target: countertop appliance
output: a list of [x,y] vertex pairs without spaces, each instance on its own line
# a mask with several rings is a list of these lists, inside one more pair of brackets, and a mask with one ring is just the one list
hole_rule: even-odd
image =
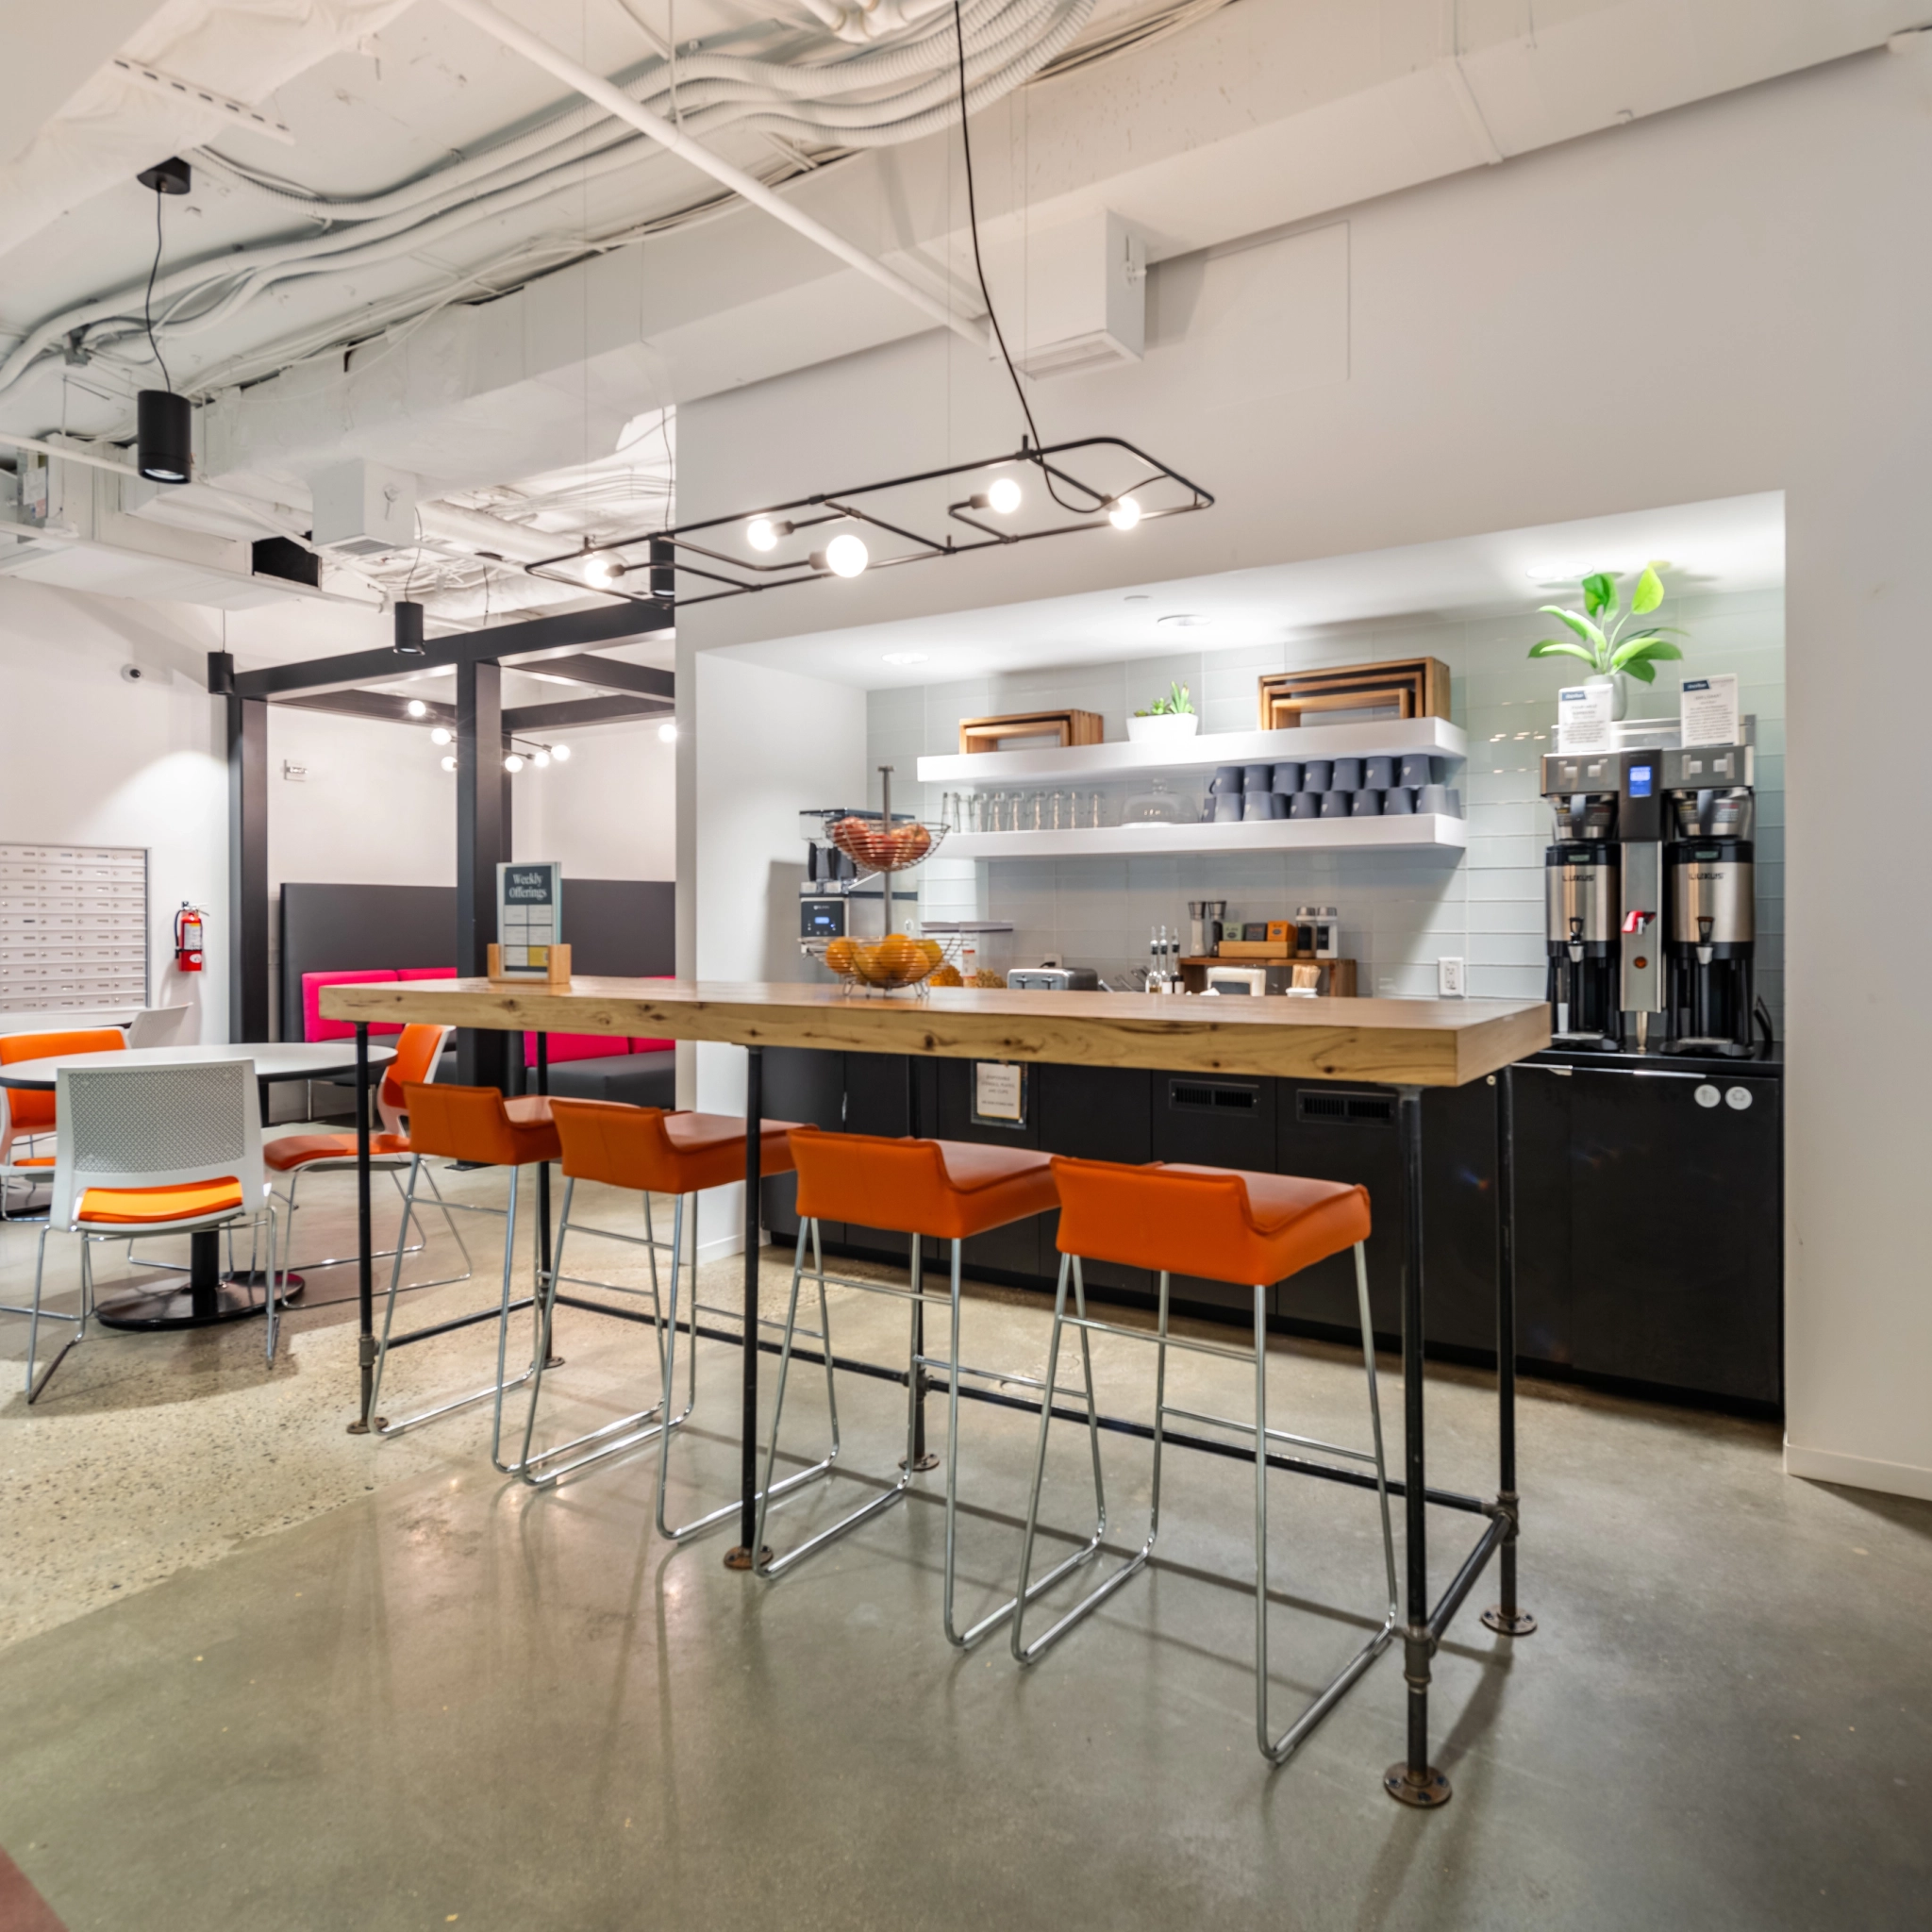
[[1669,915],[1666,942],[1669,1032],[1673,1050],[1742,1057],[1753,1051],[1755,925],[1754,878],[1755,759],[1751,745],[1665,751],[1664,782],[1674,823],[1663,852]]
[[1092,968],[1038,966],[1008,969],[1007,976],[1008,987],[1012,990],[1041,991],[1102,991],[1098,973]]

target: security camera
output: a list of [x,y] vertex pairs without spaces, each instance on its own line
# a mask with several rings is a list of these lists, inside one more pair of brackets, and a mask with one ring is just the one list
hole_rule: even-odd
[[121,667],[120,675],[123,680],[131,683],[138,683],[147,678],[149,675],[141,664],[127,663]]

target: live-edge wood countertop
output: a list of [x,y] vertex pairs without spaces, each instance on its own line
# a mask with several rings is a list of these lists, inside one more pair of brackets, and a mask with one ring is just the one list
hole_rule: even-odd
[[1549,1008],[1543,1002],[1252,998],[933,988],[923,997],[861,995],[833,986],[577,977],[567,989],[472,979],[341,984],[321,989],[321,1012],[329,1020],[393,1024],[415,1022],[478,1028],[614,1035],[773,1046],[1150,1069],[1172,1072],[1434,1086],[1461,1086],[1549,1046]]

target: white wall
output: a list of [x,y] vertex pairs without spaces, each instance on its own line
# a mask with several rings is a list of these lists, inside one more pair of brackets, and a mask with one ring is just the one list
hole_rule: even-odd
[[[0,759],[0,840],[36,842],[74,841],[149,848],[151,998],[156,1005],[189,1004],[179,1041],[227,1039],[227,826],[224,733],[220,708],[206,691],[205,653],[212,641],[180,611],[0,578],[0,717],[5,723],[5,755]],[[198,975],[178,974],[170,944],[174,910],[186,899],[208,914],[206,971]],[[145,675],[139,684],[122,680],[121,668],[138,662]]]
[[528,767],[514,779],[513,842],[518,858],[556,860],[563,864],[565,876],[666,881],[676,877],[675,745],[661,740],[657,722],[603,726],[569,734],[570,759],[543,770]]
[[[853,688],[705,656],[688,672],[681,653],[678,673],[682,762],[687,771],[690,863],[679,869],[679,974],[718,982],[800,978],[796,905],[806,849],[798,837],[797,813],[810,807],[849,803],[863,796],[866,746],[866,696]],[[691,1084],[679,1098],[708,1111],[743,1113],[745,1055],[732,1046],[700,1044],[691,1057]],[[713,1190],[701,1198],[700,1250],[708,1257],[741,1251],[742,1189]]]
[[[694,609],[685,621],[693,646],[783,634],[797,625],[880,619],[1783,489],[1788,511],[1788,1465],[1793,1472],[1932,1496],[1932,1301],[1910,1203],[1932,1159],[1932,1129],[1917,1101],[1932,1049],[1922,962],[1932,954],[1932,908],[1878,828],[1917,824],[1932,672],[1916,597],[1932,503],[1932,391],[1923,378],[1923,344],[1932,337],[1932,253],[1924,245],[1932,111],[1919,60],[1881,52],[1371,203],[1348,212],[1345,358],[1269,357],[1268,340],[1318,342],[1336,291],[1290,248],[1256,263],[1228,249],[1163,265],[1153,278],[1154,345],[1141,367],[1040,387],[1035,396],[1048,441],[1102,430],[1129,436],[1219,494],[1211,513],[904,570]],[[992,371],[948,337],[930,336],[689,407],[681,422],[680,511],[706,515],[1015,445],[1020,425]]]

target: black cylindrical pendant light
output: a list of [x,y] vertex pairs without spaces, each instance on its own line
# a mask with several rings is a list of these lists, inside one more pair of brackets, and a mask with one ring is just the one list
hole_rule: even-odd
[[191,480],[192,417],[189,398],[165,390],[144,390],[138,392],[137,459],[141,476],[157,483],[178,485]]
[[392,649],[396,655],[421,656],[425,654],[425,607],[419,602],[403,599],[393,604],[394,640]]

